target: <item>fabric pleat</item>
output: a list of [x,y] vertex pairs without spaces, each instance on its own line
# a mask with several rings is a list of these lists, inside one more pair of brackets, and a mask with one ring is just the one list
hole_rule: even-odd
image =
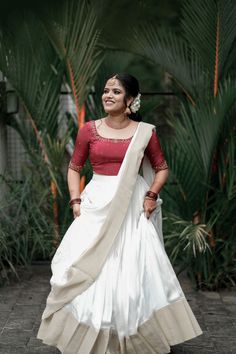
[[[160,217],[161,209],[160,204],[156,209],[149,220],[144,216],[143,203],[144,196],[149,187],[142,176],[138,175],[127,213],[114,243],[98,277],[85,291],[79,294],[63,307],[48,317],[42,320],[37,337],[42,339],[44,343],[55,346],[64,354],[155,354],[169,353],[171,346],[195,337],[203,333],[186,299],[164,248],[160,226],[156,225],[156,220]],[[81,216],[75,219],[68,230],[56,252],[52,261],[52,273],[51,283],[65,281],[65,275],[74,259],[89,248],[103,221],[99,212],[113,196],[117,181],[117,176],[108,176],[94,174],[92,179],[87,185],[82,195]]]
[[154,311],[150,318],[137,328],[137,332],[131,336],[120,337],[117,331],[110,329],[103,329],[97,330],[92,327],[82,323],[77,322],[72,313],[63,308],[42,321],[37,337],[42,339],[44,343],[57,347],[64,354],[123,354],[151,354],[160,354],[169,353],[171,346],[186,341],[199,335],[202,333],[200,328],[185,298],[177,302],[167,306],[160,310]]

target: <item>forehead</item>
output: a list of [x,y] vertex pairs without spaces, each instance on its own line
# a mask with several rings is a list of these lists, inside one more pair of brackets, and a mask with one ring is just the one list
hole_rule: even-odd
[[115,78],[110,78],[106,83],[105,87],[110,89],[114,89],[117,88],[121,89],[123,88],[119,80]]

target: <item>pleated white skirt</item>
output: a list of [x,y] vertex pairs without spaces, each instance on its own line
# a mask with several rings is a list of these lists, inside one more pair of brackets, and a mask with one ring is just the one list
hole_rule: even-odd
[[[144,214],[143,203],[145,194],[149,187],[141,175],[138,175],[131,201],[124,221],[100,274],[93,284],[86,290],[64,306],[63,310],[71,314],[78,324],[94,330],[98,335],[101,331],[105,333],[116,333],[120,344],[138,333],[140,328],[148,323],[148,332],[150,332],[150,324],[154,316],[157,324],[153,331],[152,336],[162,338],[158,349],[149,339],[146,352],[140,344],[133,344],[130,348],[138,345],[142,353],[168,353],[171,345],[190,339],[202,333],[198,324],[188,305],[183,292],[163,246],[160,225],[156,222],[161,211],[159,205],[148,220]],[[104,218],[100,212],[113,196],[117,181],[117,176],[108,176],[95,174],[82,193],[81,215],[74,220],[65,235],[52,260],[52,277],[50,282],[63,283],[63,275],[73,262],[92,245]],[[95,340],[89,351],[80,351],[80,343],[72,349],[58,346],[64,353],[81,354],[97,353],[101,354],[110,353],[140,353],[136,350],[128,349],[129,345],[114,347],[108,338],[105,348],[97,351]],[[81,335],[77,340],[83,342]],[[69,337],[63,343],[69,343]],[[61,336],[66,335],[62,330]],[[160,319],[157,318],[160,312]]]

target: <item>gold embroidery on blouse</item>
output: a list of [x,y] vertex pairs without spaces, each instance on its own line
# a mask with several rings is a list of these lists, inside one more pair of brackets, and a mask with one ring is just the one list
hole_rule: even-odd
[[166,161],[164,160],[156,166],[154,168],[155,172],[159,172],[157,171],[168,169],[168,166]]
[[99,134],[97,130],[95,120],[92,120],[90,124],[90,127],[94,137],[98,140],[105,141],[109,141],[117,143],[126,142],[131,140],[132,138],[133,137],[125,138],[126,139],[110,138],[104,137]]
[[78,165],[74,164],[71,160],[68,167],[69,168],[76,171],[76,172],[80,172],[83,166]]

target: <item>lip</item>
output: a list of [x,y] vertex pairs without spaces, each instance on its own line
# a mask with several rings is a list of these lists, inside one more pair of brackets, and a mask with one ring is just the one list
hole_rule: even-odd
[[106,105],[108,103],[116,103],[114,101],[110,100],[105,100]]

